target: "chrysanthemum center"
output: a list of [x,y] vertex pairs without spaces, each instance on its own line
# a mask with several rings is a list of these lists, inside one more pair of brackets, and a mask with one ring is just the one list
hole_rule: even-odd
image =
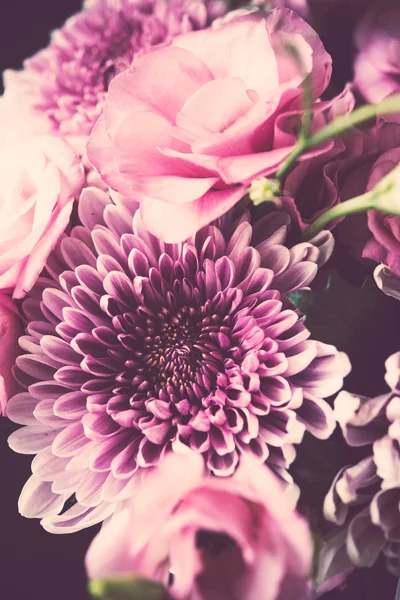
[[[197,310],[189,306],[184,306],[173,312],[163,307],[158,315],[146,314],[146,318],[135,315],[135,325],[132,331],[135,342],[133,352],[125,364],[129,371],[134,374],[133,381],[134,386],[140,393],[144,392],[149,397],[161,390],[171,394],[181,395],[183,390],[187,390],[188,385],[192,390],[195,383],[198,389],[202,388],[202,393],[211,389],[215,383],[215,378],[212,372],[222,367],[224,357],[212,337],[226,327],[218,315],[206,316],[203,306]],[[129,379],[125,374],[124,379]]]
[[173,317],[170,323],[165,323],[157,336],[147,338],[148,342],[145,347],[146,355],[145,362],[149,364],[154,381],[158,381],[159,384],[172,383],[177,383],[182,384],[188,380],[193,380],[199,366],[202,356],[200,349],[196,346],[199,336],[200,329],[198,324],[189,323],[188,320],[180,322],[178,317]]

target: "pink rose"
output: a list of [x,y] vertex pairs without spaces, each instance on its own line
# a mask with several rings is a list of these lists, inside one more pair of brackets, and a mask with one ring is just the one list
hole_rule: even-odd
[[130,573],[161,582],[166,586],[172,580],[169,591],[175,600],[289,600],[305,598],[309,584],[307,580],[312,558],[312,543],[306,521],[295,512],[281,484],[271,471],[251,457],[242,456],[240,466],[231,478],[217,478],[204,476],[202,459],[191,453],[185,456],[167,455],[156,471],[148,475],[138,493],[122,511],[118,513],[102,529],[91,544],[86,557],[86,566],[90,578]]
[[[301,84],[307,74],[311,75],[314,99],[318,98],[327,86],[331,72],[331,60],[315,32],[296,14],[286,9],[276,9],[267,14],[253,13],[236,18],[217,28],[194,32],[176,38],[171,46],[161,48],[134,60],[133,66],[115,78],[110,85],[103,114],[95,126],[88,144],[88,157],[108,186],[126,196],[140,198],[142,217],[147,228],[166,242],[179,242],[227,211],[244,195],[252,179],[262,175],[272,175],[293,148],[301,115]],[[299,61],[295,60],[286,47],[296,47]]]
[[83,183],[83,167],[68,144],[59,138],[43,136],[30,139],[13,146],[3,146],[0,150],[0,291],[13,293],[13,298],[21,298],[31,289],[44,266],[47,258],[62,233],[68,224],[75,196],[79,193]]
[[383,10],[380,8],[374,7],[361,22],[356,32],[356,42],[359,52],[354,64],[354,80],[359,90],[368,102],[378,103],[384,98],[392,93],[400,91],[400,9]]
[[23,326],[21,320],[18,315],[17,310],[10,297],[0,294],[0,414],[6,415],[6,405],[9,398],[19,391],[19,387],[12,374],[12,368],[15,363],[15,359],[19,352],[18,340],[23,331]]

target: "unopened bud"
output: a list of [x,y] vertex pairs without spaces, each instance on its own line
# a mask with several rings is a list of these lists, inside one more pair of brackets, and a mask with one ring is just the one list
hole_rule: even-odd
[[273,201],[276,197],[280,190],[280,184],[278,180],[274,179],[269,179],[265,177],[261,177],[252,181],[249,190],[249,196],[252,201],[256,206],[264,202]]

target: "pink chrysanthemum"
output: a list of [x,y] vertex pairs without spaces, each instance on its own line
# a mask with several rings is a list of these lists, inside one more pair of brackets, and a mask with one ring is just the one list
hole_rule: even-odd
[[36,113],[36,117],[47,119],[50,129],[70,138],[89,135],[93,125],[101,113],[109,84],[114,76],[127,68],[136,54],[162,42],[167,42],[175,35],[208,26],[214,18],[223,15],[228,7],[223,0],[93,0],[88,2],[82,11],[69,19],[63,27],[53,33],[50,45],[25,62],[23,71],[18,72],[9,70],[4,73],[5,94],[23,110],[23,103],[27,101],[26,111]]
[[[28,330],[19,343],[26,353],[18,358],[14,374],[26,391],[9,400],[8,415],[14,421],[28,426],[12,434],[9,445],[18,452],[37,455],[32,464],[33,474],[21,494],[20,511],[27,517],[44,517],[43,525],[50,531],[72,531],[102,520],[115,510],[117,503],[131,495],[139,472],[156,464],[166,451],[180,451],[185,446],[203,455],[208,470],[215,475],[227,476],[235,472],[241,453],[251,453],[283,474],[295,455],[292,443],[299,442],[305,428],[318,437],[328,437],[334,426],[332,411],[323,399],[340,389],[349,361],[333,347],[312,340],[299,314],[290,308],[284,293],[307,286],[332,251],[332,235],[324,231],[311,241],[288,249],[284,244],[290,221],[286,213],[274,212],[250,225],[248,215],[235,222],[227,215],[217,226],[206,226],[184,244],[166,244],[145,231],[138,209],[133,215],[119,199],[114,205],[107,194],[89,187],[83,193],[78,207],[81,224],[60,242],[47,264],[48,277],[43,277],[22,304]],[[75,493],[77,504],[59,516],[66,500]]]

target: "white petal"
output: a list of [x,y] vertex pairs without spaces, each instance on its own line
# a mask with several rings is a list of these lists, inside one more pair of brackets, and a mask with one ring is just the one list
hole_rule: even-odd
[[33,412],[39,400],[33,398],[29,392],[23,392],[12,397],[7,404],[7,417],[14,422],[19,424],[26,425],[38,424],[37,419],[33,416]]
[[52,490],[54,493],[67,495],[68,496],[73,494],[76,490],[78,485],[86,471],[82,470],[83,471],[66,471],[59,476],[53,481],[52,486]]
[[19,511],[22,516],[30,518],[38,518],[56,515],[61,511],[65,501],[64,496],[53,493],[51,489],[51,483],[42,481],[32,474],[25,485],[21,493],[18,504]]
[[65,472],[66,465],[68,464],[69,460],[68,458],[60,458],[55,456],[52,452],[51,445],[43,450],[40,451],[35,457],[32,462],[32,473],[37,477],[44,481],[49,481],[53,482],[60,474]]
[[91,526],[101,522],[109,516],[115,511],[117,505],[114,503],[103,502],[96,507],[92,508],[83,507],[78,503],[74,505],[62,515],[44,518],[41,522],[43,528],[47,531],[51,533],[61,534],[66,533],[72,533]]
[[35,454],[51,445],[59,430],[55,430],[47,426],[41,425],[35,426],[33,425],[24,427],[12,433],[8,439],[9,446],[16,452],[23,454]]

